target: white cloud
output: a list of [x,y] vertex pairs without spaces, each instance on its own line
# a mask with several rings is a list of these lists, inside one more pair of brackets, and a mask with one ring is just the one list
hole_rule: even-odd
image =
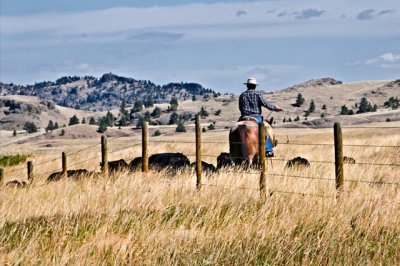
[[[400,34],[399,17],[395,16],[383,16],[378,20],[374,20],[372,24],[356,23],[356,16],[360,13],[360,9],[367,5],[370,10],[378,10],[376,15],[384,15],[395,8],[400,9],[400,2],[391,0],[381,0],[378,4],[374,1],[370,0],[361,4],[345,0],[331,1],[323,1],[311,0],[299,3],[287,0],[279,1],[262,1],[238,3],[193,4],[163,7],[137,8],[115,8],[70,14],[59,13],[25,16],[1,17],[2,25],[1,36],[15,36],[20,37],[33,32],[49,32],[49,37],[60,36],[68,37],[74,35],[84,34],[89,37],[102,35],[114,40],[113,34],[128,32],[153,32],[171,34],[184,34],[185,39],[234,38],[261,38],[311,36],[384,36]],[[119,39],[126,39],[133,35],[130,34]],[[163,39],[173,36],[163,34]],[[278,16],[265,15],[275,12]],[[350,28],[349,23],[353,23]]]
[[373,58],[362,61],[358,61],[354,63],[352,63],[346,64],[349,66],[353,66],[362,65],[372,67],[388,68],[395,67],[400,67],[400,54],[398,54],[389,52],[384,54],[383,54]]

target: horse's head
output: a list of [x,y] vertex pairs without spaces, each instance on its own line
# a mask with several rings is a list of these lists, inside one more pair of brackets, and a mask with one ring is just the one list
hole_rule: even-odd
[[275,137],[274,131],[273,130],[273,126],[272,126],[274,119],[272,116],[268,121],[267,119],[264,121],[268,122],[266,124],[266,128],[267,132],[266,132],[270,137],[273,143],[274,148],[276,145],[277,147],[278,141]]

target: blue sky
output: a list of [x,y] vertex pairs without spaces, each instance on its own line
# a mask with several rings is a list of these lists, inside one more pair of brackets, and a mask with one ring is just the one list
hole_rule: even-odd
[[263,90],[276,90],[313,78],[329,76],[346,82],[400,78],[400,2],[396,0],[367,1],[345,0],[325,1],[311,0],[229,1],[207,0],[176,1],[172,0],[157,1],[117,0],[113,1],[95,0],[0,0],[0,81],[27,84],[45,80],[53,80],[65,75],[92,75],[97,77],[109,72],[139,79],[147,79],[162,84],[170,82],[192,81],[222,92],[239,92],[244,89],[242,83],[249,77],[257,77]]

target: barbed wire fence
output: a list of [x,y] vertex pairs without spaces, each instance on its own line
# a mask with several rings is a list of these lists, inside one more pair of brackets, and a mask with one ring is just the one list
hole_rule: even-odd
[[[339,123],[334,125],[334,143],[318,143],[294,142],[281,143],[279,145],[330,147],[335,149],[335,161],[313,160],[309,160],[310,163],[327,164],[335,165],[335,177],[291,175],[286,173],[280,173],[266,172],[265,157],[265,136],[261,136],[261,132],[265,132],[263,126],[260,130],[260,137],[258,141],[253,143],[249,142],[245,144],[260,144],[259,154],[261,163],[259,166],[258,171],[241,169],[241,170],[236,169],[233,173],[252,175],[260,177],[260,184],[259,188],[239,186],[224,186],[202,181],[202,157],[217,158],[220,155],[208,154],[202,154],[202,144],[210,145],[221,144],[229,144],[229,141],[202,141],[201,136],[201,128],[200,119],[197,115],[195,125],[196,139],[192,141],[188,140],[152,140],[151,143],[172,144],[195,144],[196,154],[190,154],[186,156],[196,158],[195,169],[196,167],[196,188],[199,192],[203,186],[211,188],[248,190],[251,191],[259,191],[261,196],[272,195],[276,193],[328,198],[337,197],[343,192],[344,182],[357,183],[363,183],[371,185],[375,185],[400,186],[400,182],[393,182],[357,179],[344,179],[343,158],[343,147],[362,148],[383,148],[400,150],[400,145],[381,145],[359,144],[343,144],[342,139],[342,129],[400,129],[400,127],[368,127],[364,126],[360,127],[351,126],[341,127]],[[112,149],[109,153],[107,147],[107,142],[112,142],[122,138],[130,138],[133,136],[119,136],[108,139],[103,135],[100,142],[69,153],[64,153],[61,157],[48,160],[35,164],[35,167],[42,166],[60,160],[62,165],[60,173],[67,178],[68,167],[72,167],[86,163],[97,159],[101,159],[101,175],[108,176],[108,155],[120,153],[128,150],[133,152],[132,148],[141,146],[142,150],[142,172],[148,173],[149,169],[149,155],[148,150],[149,138],[148,124],[146,121],[142,128],[142,137],[133,139],[135,141],[127,147]],[[306,180],[321,180],[335,183],[336,195],[330,195],[292,191],[274,190],[267,188],[266,176],[273,178],[292,178]],[[67,166],[67,156],[70,157],[81,154],[101,145],[101,158],[97,152],[95,156],[87,157],[83,160],[77,161]],[[360,162],[346,163],[347,166],[357,165],[364,166],[370,166],[391,167],[395,168],[400,167],[400,164],[394,163]],[[9,174],[15,173],[27,169],[26,167],[18,167],[6,172]],[[271,162],[276,161],[288,162],[290,158],[270,158]],[[57,168],[40,173],[45,176],[57,172]],[[0,170],[0,183],[4,178],[4,169]],[[173,180],[160,180],[160,182],[172,183]],[[239,159],[244,160],[244,157],[231,157],[231,159]],[[27,164],[31,167],[34,164],[30,160]],[[244,142],[230,142],[237,144],[241,144]],[[35,185],[40,186],[47,185],[45,183]],[[30,180],[28,168],[28,182]],[[133,158],[129,155],[129,159]],[[139,135],[132,135],[136,137]]]

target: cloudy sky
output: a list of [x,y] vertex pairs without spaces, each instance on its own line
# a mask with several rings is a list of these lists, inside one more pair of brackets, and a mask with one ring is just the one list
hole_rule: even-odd
[[264,90],[276,90],[314,78],[329,76],[347,82],[364,80],[393,79],[400,78],[400,0],[285,0],[254,1],[192,0],[187,1],[169,0],[57,0],[0,0],[0,81],[27,84],[45,80],[54,80],[65,75],[92,75],[97,77],[109,72],[138,79],[148,79],[160,84],[184,81],[198,82],[209,88],[224,92],[240,92],[247,77],[256,77]]

